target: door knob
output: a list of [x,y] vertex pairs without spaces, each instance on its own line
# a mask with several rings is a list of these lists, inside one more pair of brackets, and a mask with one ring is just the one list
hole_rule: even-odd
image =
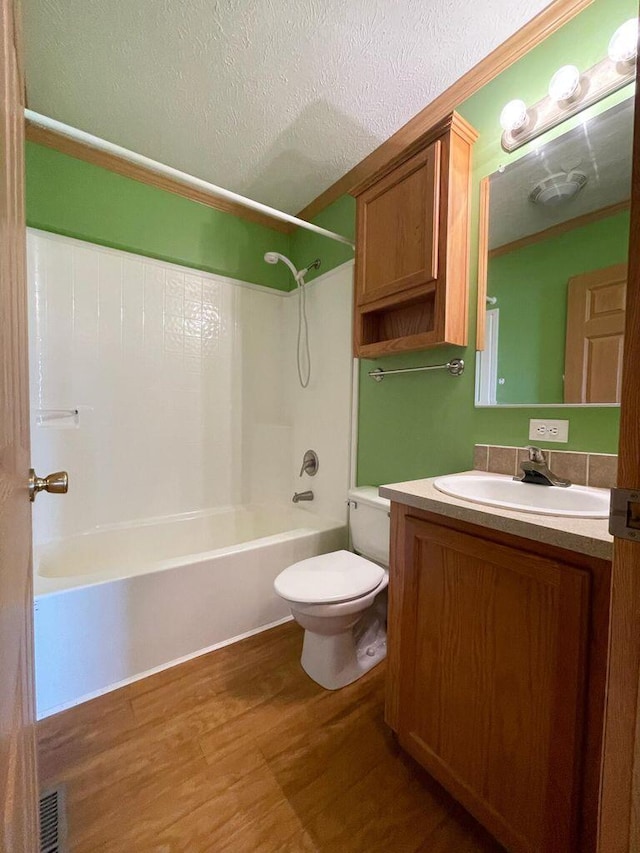
[[57,472],[50,474],[44,478],[41,478],[36,475],[35,470],[31,467],[29,474],[28,488],[30,501],[33,502],[37,494],[42,491],[57,494],[65,494],[68,490],[68,476],[67,472]]

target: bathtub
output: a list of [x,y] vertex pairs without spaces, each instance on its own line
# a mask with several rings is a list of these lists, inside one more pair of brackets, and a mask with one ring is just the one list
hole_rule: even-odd
[[322,519],[303,509],[271,505],[219,509],[102,528],[35,548],[34,559],[36,687],[39,719],[142,677],[273,626],[290,618],[288,606],[273,593],[273,580],[289,563],[346,546],[347,530],[342,522]]

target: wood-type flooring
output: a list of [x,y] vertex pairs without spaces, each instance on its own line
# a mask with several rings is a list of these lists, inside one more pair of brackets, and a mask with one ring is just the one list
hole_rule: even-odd
[[338,853],[500,853],[502,849],[446,793],[399,748],[383,719],[384,663],[348,688],[329,693],[317,685],[300,668],[302,630],[294,623],[289,623],[147,678],[42,721],[39,725],[39,770],[42,789],[61,782],[66,788],[70,852],[75,853],[209,853],[334,851]]

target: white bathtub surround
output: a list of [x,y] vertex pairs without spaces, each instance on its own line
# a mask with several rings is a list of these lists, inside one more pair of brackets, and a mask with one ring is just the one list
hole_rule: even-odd
[[237,380],[237,405],[243,414],[243,427],[240,444],[242,500],[254,503],[272,500],[288,501],[290,484],[289,470],[292,436],[292,422],[289,389],[286,382],[286,354],[282,339],[288,294],[275,295],[265,287],[259,290],[240,288],[238,294],[244,355]]
[[[297,293],[292,293],[285,303],[286,359],[286,381],[291,409],[292,436],[291,485],[292,491],[314,490],[314,501],[300,506],[306,511],[317,512],[326,517],[346,519],[345,505],[350,476],[352,353],[352,300],[353,262],[348,262],[316,279],[306,287],[312,369],[309,386],[305,389],[300,387],[297,376],[295,353],[297,329]],[[318,473],[312,477],[299,475],[304,453],[309,449],[316,450],[320,463]]]
[[[280,345],[285,297],[267,288],[241,286],[231,280],[50,234],[30,231],[28,237],[29,278],[31,294],[31,399],[33,420],[41,409],[79,409],[79,429],[32,428],[33,462],[37,471],[69,470],[70,490],[63,500],[39,500],[34,511],[35,542],[68,536],[103,525],[242,503],[253,499],[252,460],[244,450],[256,431],[263,437],[265,459],[285,461],[284,450],[291,442],[291,419],[282,399],[285,393]],[[273,407],[248,405],[247,378],[270,389]],[[262,500],[282,500],[283,479],[266,481],[256,467]],[[256,346],[256,325],[261,324],[276,345]]]
[[[296,292],[288,294],[31,229],[28,234],[31,332],[31,389],[33,462],[37,471],[67,469],[70,475],[70,493],[60,500],[46,499],[37,502],[34,514],[35,543],[68,536],[104,525],[245,503],[287,500],[306,481],[318,498],[304,509],[346,521],[344,497],[349,481],[352,263],[345,264],[308,284],[309,315],[314,371],[309,389],[299,389],[295,375]],[[63,429],[69,419],[35,425],[40,411],[78,409],[77,429]],[[303,452],[313,446],[322,461],[316,478],[298,478]]]
[[[38,704],[40,716],[268,625],[289,613],[272,592],[273,579],[288,563],[344,546],[349,460],[351,379],[350,322],[352,263],[315,281],[308,291],[315,373],[311,387],[296,397],[294,324],[296,296],[59,236],[30,230],[28,236],[31,331],[32,456],[37,473],[66,469],[71,483],[67,496],[40,496],[34,506],[34,537],[36,548],[36,644]],[[311,446],[320,454],[320,471],[315,478],[298,479],[302,453]],[[294,491],[313,487],[318,499],[297,510],[289,503]]]

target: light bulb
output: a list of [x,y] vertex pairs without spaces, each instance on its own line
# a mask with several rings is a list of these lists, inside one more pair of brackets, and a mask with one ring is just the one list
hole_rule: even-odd
[[565,65],[556,72],[551,79],[548,90],[549,97],[556,102],[568,101],[577,95],[580,85],[580,70],[574,65]]
[[519,99],[514,99],[506,104],[500,115],[500,125],[505,132],[515,133],[523,129],[528,124],[528,114],[525,102]]
[[632,18],[624,23],[616,30],[609,43],[608,50],[609,59],[613,62],[618,63],[626,63],[631,62],[637,57],[638,41],[638,18]]

